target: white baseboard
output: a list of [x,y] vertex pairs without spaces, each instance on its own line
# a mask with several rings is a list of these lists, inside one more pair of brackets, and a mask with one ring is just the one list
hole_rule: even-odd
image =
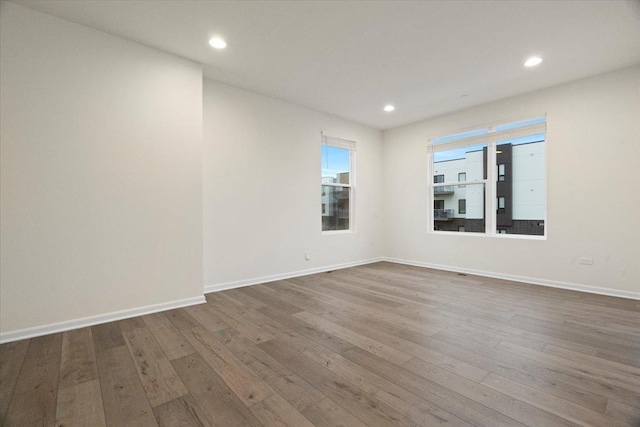
[[507,280],[531,284],[577,291],[589,293],[631,299],[640,300],[640,292],[625,291],[591,286],[567,282],[556,281],[544,279],[505,274],[465,268],[441,265],[417,261],[413,261],[395,258],[383,257],[382,261],[415,266],[462,273]]
[[0,333],[0,344],[55,333],[62,332],[70,330],[129,318],[158,312],[183,307],[204,303],[206,302],[204,295],[202,296],[184,299],[119,311],[67,321],[40,326],[8,332]]
[[[388,257],[370,259],[266,276],[205,286],[204,293],[209,293],[308,275],[384,261],[394,263],[461,273],[551,287],[578,291],[609,296],[640,300],[640,292],[625,291],[566,282],[557,281],[477,270]],[[203,295],[198,297],[190,298],[87,317],[73,320],[7,332],[0,333],[0,344],[95,325],[163,311],[178,308],[204,303],[207,301]]]
[[204,294],[248,286],[258,284],[265,283],[297,277],[319,273],[341,269],[383,261],[382,257],[370,259],[315,268],[273,275],[265,276],[254,278],[236,281],[222,283],[210,285],[204,287]]

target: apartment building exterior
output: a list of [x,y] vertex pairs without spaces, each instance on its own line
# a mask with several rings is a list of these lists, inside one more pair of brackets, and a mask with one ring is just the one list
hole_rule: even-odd
[[[350,187],[322,185],[321,207],[322,211],[322,230],[344,230],[349,229],[350,211]],[[349,171],[342,173],[338,173],[336,177],[322,177],[322,184],[349,184]]]
[[[497,190],[496,232],[503,234],[544,235],[545,201],[544,164],[544,140],[513,145],[509,143],[497,145],[496,168]],[[434,231],[485,232],[485,191],[484,184],[469,184],[434,187]],[[467,151],[464,158],[450,160],[434,161],[434,183],[471,181],[486,179],[487,150],[485,148],[473,151]]]

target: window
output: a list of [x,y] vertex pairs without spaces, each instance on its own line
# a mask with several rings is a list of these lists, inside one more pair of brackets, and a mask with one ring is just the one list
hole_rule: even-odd
[[466,199],[459,199],[458,202],[458,213],[462,215],[462,214],[466,214]]
[[[458,182],[462,182],[466,181],[466,172],[459,172],[458,175]],[[461,188],[464,188],[464,185],[460,185],[457,187]]]
[[498,197],[497,202],[497,214],[502,215],[506,214],[505,203],[505,197]]
[[[533,119],[492,126],[429,140],[430,173],[434,177],[429,196],[431,200],[442,200],[443,204],[434,207],[429,226],[430,231],[469,232],[490,235],[504,234],[544,236],[546,219],[545,151],[546,137],[546,118],[541,117]],[[456,216],[449,207],[454,207],[459,206]],[[457,181],[453,182],[447,177],[457,177]]]
[[354,171],[355,142],[329,136],[323,133],[321,149],[321,181],[322,231],[353,230]]
[[[505,181],[505,164],[498,164],[498,181]],[[498,154],[502,154],[502,152],[498,152]]]

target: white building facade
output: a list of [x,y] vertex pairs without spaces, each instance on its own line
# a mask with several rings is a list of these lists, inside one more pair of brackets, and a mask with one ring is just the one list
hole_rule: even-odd
[[[498,181],[497,196],[497,232],[507,234],[544,235],[545,201],[545,164],[544,141],[515,144],[498,144],[497,151],[496,177]],[[438,187],[434,187],[434,229],[444,231],[484,232],[485,200],[485,191],[484,184],[469,184]],[[472,181],[486,179],[486,149],[478,149],[464,153],[464,158],[448,160],[434,161],[433,183]]]

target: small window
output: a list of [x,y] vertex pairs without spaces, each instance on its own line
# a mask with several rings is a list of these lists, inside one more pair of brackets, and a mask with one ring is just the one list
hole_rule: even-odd
[[505,164],[499,164],[498,167],[498,181],[505,181]]
[[[458,175],[458,182],[462,182],[466,181],[466,172],[459,172]],[[464,186],[466,185],[460,185],[457,187],[462,188],[466,187]]]
[[458,202],[458,210],[459,214],[466,214],[466,199],[459,199]]
[[323,134],[321,149],[321,181],[322,231],[350,230],[352,226],[352,206],[354,186],[353,179],[354,174],[353,170],[354,166],[355,142],[333,137]]
[[465,232],[465,227],[463,226],[458,226],[458,232]]
[[440,210],[444,210],[444,200],[434,200],[434,209]]
[[434,175],[433,180],[434,183],[444,183],[444,174],[440,174],[442,175]]
[[503,209],[505,208],[505,197],[498,197],[498,208]]
[[507,234],[507,230],[504,228],[498,228],[498,234]]

